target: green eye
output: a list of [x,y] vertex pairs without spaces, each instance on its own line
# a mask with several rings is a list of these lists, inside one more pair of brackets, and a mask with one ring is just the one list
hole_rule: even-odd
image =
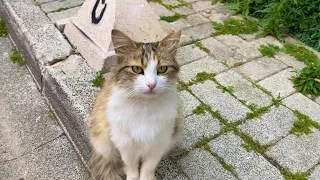
[[167,71],[168,67],[169,66],[162,66],[158,68],[157,71],[159,74],[165,73]]
[[142,68],[138,66],[132,66],[132,71],[138,74],[143,74],[144,72]]

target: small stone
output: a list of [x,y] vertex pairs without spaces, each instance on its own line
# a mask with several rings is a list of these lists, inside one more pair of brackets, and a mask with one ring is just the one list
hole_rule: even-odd
[[291,79],[295,74],[293,69],[289,68],[265,79],[259,82],[258,85],[259,85],[271,92],[272,96],[274,97],[278,97],[279,94],[281,98],[286,97],[292,94],[296,91],[294,87],[293,88],[294,85]]
[[246,117],[246,113],[251,112],[248,108],[242,105],[241,102],[226,92],[224,93],[220,90],[216,88],[217,84],[213,83],[213,82],[209,80],[202,83],[191,86],[190,88],[195,95],[205,103],[211,106],[212,110],[215,111],[219,111],[222,117],[227,119],[232,122],[238,121],[243,119]]
[[174,13],[166,8],[160,4],[158,3],[150,2],[149,4],[151,8],[152,8],[155,13],[156,14],[160,17],[161,16],[173,16],[174,14]]
[[240,73],[251,79],[252,81],[256,81],[261,80],[273,74],[286,68],[287,66],[280,61],[273,58],[263,57],[256,60],[254,60],[243,65],[237,68],[236,70]]
[[40,5],[41,9],[46,13],[52,12],[58,10],[62,8],[71,8],[79,6],[85,1],[83,0],[71,0],[73,1],[67,0],[69,1],[55,1],[43,4]]
[[239,137],[233,134],[228,134],[220,136],[209,143],[210,147],[211,147],[212,151],[222,158],[229,164],[235,167],[235,171],[238,175],[240,179],[261,179],[276,180],[283,179],[282,175],[281,175],[279,170],[271,164],[263,157],[259,155],[252,151],[248,152],[240,145],[244,142]]
[[186,91],[181,91],[179,94],[182,108],[184,113],[184,116],[187,116],[191,115],[193,110],[199,105],[200,105],[200,102],[193,96],[188,92]]
[[258,88],[252,87],[252,83],[247,80],[233,70],[229,70],[229,71],[219,74],[215,77],[218,82],[222,85],[227,86],[233,86],[234,88],[232,94],[233,94],[238,98],[243,101],[244,101],[248,104],[254,104],[260,107],[266,106],[272,104],[271,98],[270,96],[266,94]]
[[317,165],[313,171],[312,170],[310,177],[309,175],[309,180],[318,180],[320,176],[320,165]]
[[251,120],[246,121],[245,123],[240,126],[240,130],[245,133],[249,135],[260,142],[265,145],[268,145],[273,143],[286,136],[292,127],[295,120],[297,119],[293,112],[287,108],[283,106],[277,107],[273,106],[270,111],[270,112],[262,116],[262,117]]
[[74,16],[75,15],[76,15],[80,8],[81,7],[78,7],[74,8],[68,9],[60,12],[50,13],[46,15],[51,19],[51,21],[55,23],[56,21],[69,18]]
[[209,137],[219,133],[221,126],[218,120],[217,119],[213,119],[208,113],[205,113],[205,115],[197,115],[195,114],[190,116],[186,118],[185,123],[183,136],[182,137],[178,144],[178,147],[181,148],[187,149],[191,149],[193,145],[194,145],[203,137]]
[[319,162],[320,153],[319,148],[320,150],[320,142],[319,144],[320,136],[320,132],[316,129],[315,132],[311,134],[307,135],[300,136],[290,135],[285,138],[281,140],[275,145],[271,147],[267,153],[267,155],[271,157],[279,163],[282,167],[287,168],[294,172],[305,172],[311,168]]
[[179,64],[182,65],[186,64],[199,59],[203,58],[203,57],[207,56],[207,53],[201,50],[197,47],[195,47],[192,45],[187,45],[182,47],[177,50],[176,59]]
[[286,98],[282,101],[287,107],[293,110],[297,110],[306,115],[310,117],[311,119],[316,121],[320,123],[320,105],[300,93],[296,93]]
[[204,39],[210,37],[211,35],[214,31],[213,27],[211,23],[206,23],[208,24],[203,24],[186,29],[182,31],[182,32],[191,38],[195,40],[197,39],[198,40]]
[[224,169],[217,159],[212,156],[209,152],[202,150],[196,149],[191,152],[184,158],[180,160],[179,161],[180,166],[181,164],[182,169],[189,178],[193,180],[204,180],[221,179],[236,180],[236,178],[228,171]]
[[201,72],[214,73],[219,73],[227,69],[228,68],[213,58],[209,56],[206,56],[206,57],[188,64],[181,66],[179,76],[182,81],[187,82],[193,78],[195,78],[197,74]]
[[300,70],[304,68],[305,66],[306,65],[302,62],[295,59],[294,57],[283,52],[281,52],[277,54],[276,53],[275,58],[281,61],[287,65],[295,69],[296,70]]

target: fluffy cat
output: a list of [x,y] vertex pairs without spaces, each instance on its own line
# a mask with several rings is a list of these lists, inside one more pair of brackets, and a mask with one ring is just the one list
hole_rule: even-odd
[[181,32],[172,32],[160,42],[154,43],[138,43],[133,41],[123,33],[117,30],[112,30],[112,39],[118,59],[112,70],[107,76],[103,87],[98,95],[90,118],[89,131],[89,135],[93,149],[92,157],[90,160],[90,167],[93,178],[99,180],[122,180],[125,175],[127,180],[156,180],[155,173],[156,166],[166,152],[174,145],[182,131],[183,123],[177,91],[177,77],[179,70],[179,66],[175,59],[175,56],[179,43]]

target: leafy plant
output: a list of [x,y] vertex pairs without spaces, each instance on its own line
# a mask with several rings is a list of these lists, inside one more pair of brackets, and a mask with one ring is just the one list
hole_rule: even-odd
[[98,71],[97,73],[96,71],[96,75],[94,79],[92,80],[91,81],[92,85],[93,84],[92,86],[97,87],[102,87],[104,83],[104,79],[102,71]]
[[6,26],[5,21],[0,18],[0,37],[4,37],[8,35],[8,32]]
[[274,55],[276,55],[280,50],[281,49],[277,46],[272,44],[268,44],[266,45],[261,45],[259,48],[260,53],[264,56],[270,57],[274,57]]
[[224,34],[230,34],[234,35],[241,34],[249,34],[254,33],[258,31],[258,25],[256,21],[250,20],[240,20],[232,18],[227,20],[222,24],[220,23],[213,22],[214,29],[217,31],[211,35],[214,36]]
[[12,51],[11,58],[10,56],[11,62],[12,62],[18,65],[19,66],[23,66],[27,63],[26,62],[22,57],[20,53],[16,47],[14,47]]
[[173,22],[178,20],[182,18],[186,18],[186,15],[178,14],[180,13],[176,13],[172,16],[160,16],[160,20],[162,20],[168,22]]

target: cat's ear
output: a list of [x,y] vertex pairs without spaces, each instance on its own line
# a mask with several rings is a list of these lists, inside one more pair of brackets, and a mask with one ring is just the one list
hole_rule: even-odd
[[114,46],[115,52],[119,55],[126,55],[131,52],[137,49],[137,47],[136,43],[132,40],[126,35],[120,31],[118,30],[113,29],[112,32],[112,41]]
[[177,49],[179,46],[180,39],[181,35],[181,31],[172,31],[161,41],[160,42],[157,48],[160,52],[166,54],[170,56],[175,56]]

